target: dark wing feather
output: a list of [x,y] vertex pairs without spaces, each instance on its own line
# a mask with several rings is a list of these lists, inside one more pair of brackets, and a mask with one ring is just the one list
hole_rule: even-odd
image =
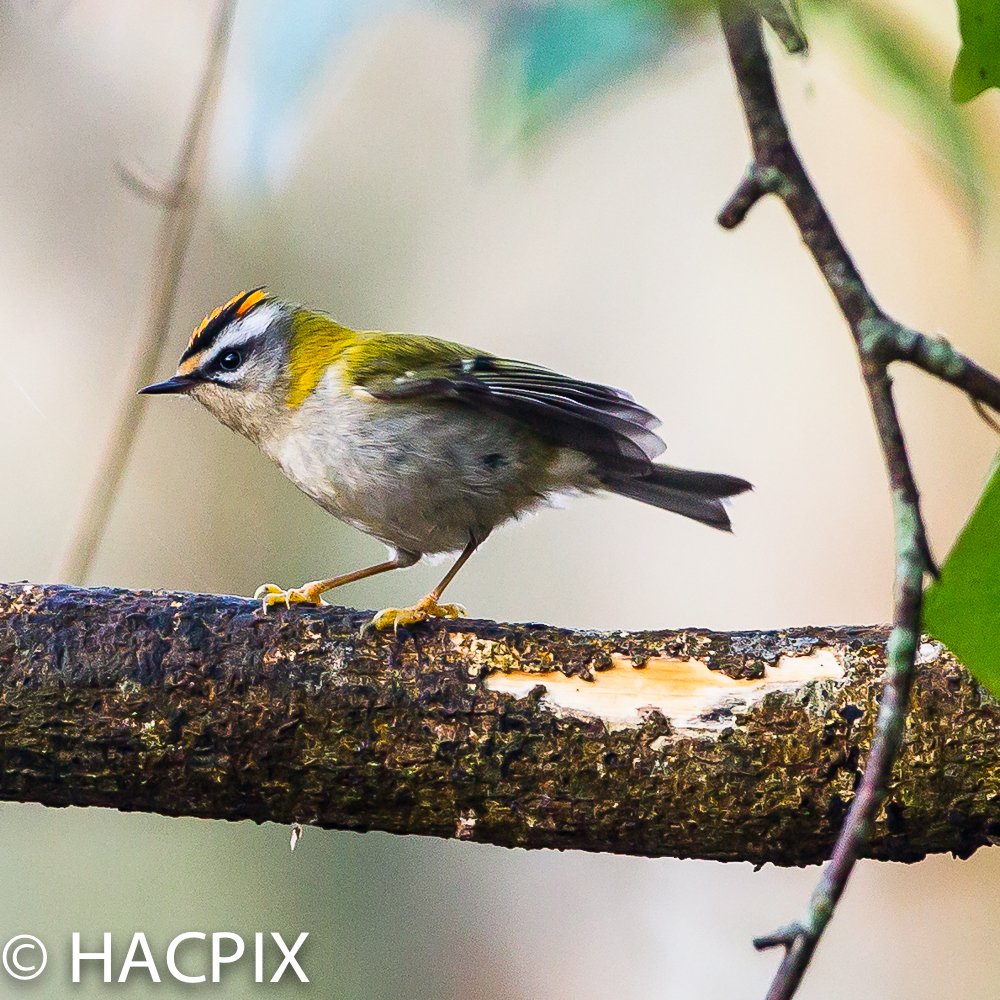
[[596,393],[585,383],[573,384],[570,379],[560,383],[540,380],[532,381],[521,378],[512,378],[505,376],[495,376],[483,381],[495,391],[521,391],[573,401],[603,411],[616,414],[622,418],[651,430],[661,425],[659,419],[624,393],[615,396]]
[[445,398],[520,421],[549,443],[586,453],[604,470],[635,475],[646,472],[651,462],[666,449],[664,443],[652,430],[660,424],[657,418],[620,389],[574,379],[535,365],[480,355],[434,365],[431,370],[409,371],[392,379],[365,380],[362,384],[375,397],[386,401],[417,398]]

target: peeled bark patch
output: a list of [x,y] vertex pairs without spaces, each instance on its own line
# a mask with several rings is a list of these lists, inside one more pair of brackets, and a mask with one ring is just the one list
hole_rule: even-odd
[[793,692],[812,681],[844,679],[844,667],[837,650],[820,645],[808,652],[781,656],[774,666],[764,666],[762,676],[754,678],[731,677],[712,666],[708,659],[653,656],[639,664],[614,653],[609,667],[586,678],[565,675],[558,669],[543,671],[527,669],[494,672],[486,678],[486,688],[523,697],[532,695],[539,684],[543,686],[537,693],[549,707],[583,719],[598,719],[610,729],[639,725],[653,711],[660,713],[675,733],[698,734],[724,731],[732,720],[762,699],[769,692]]

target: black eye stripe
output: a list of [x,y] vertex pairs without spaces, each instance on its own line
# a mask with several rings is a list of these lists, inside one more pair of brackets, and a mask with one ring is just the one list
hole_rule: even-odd
[[[242,368],[261,343],[261,337],[254,337],[249,340],[224,347],[199,366],[203,377],[210,378],[216,375],[232,373]],[[230,355],[237,355],[240,360],[228,367],[223,363],[223,359]]]

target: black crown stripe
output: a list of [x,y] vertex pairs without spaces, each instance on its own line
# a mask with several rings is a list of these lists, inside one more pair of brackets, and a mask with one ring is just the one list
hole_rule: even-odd
[[[242,291],[223,305],[218,307],[206,316],[194,330],[186,348],[180,359],[180,364],[209,347],[234,318],[248,314],[266,299],[263,286],[248,290]],[[244,309],[240,308],[254,296],[257,300]]]

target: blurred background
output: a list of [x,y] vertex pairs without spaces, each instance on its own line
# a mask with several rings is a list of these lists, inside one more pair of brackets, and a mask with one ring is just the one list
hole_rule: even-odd
[[[891,608],[891,512],[877,445],[847,330],[781,206],[764,201],[734,234],[712,221],[746,166],[745,132],[720,37],[711,21],[696,30],[603,5],[240,0],[211,136],[202,198],[157,376],[166,377],[198,319],[240,289],[261,283],[354,325],[434,334],[625,387],[662,417],[671,462],[746,476],[757,490],[735,502],[732,538],[620,498],[581,499],[498,532],[462,574],[452,594],[477,616],[587,627],[726,629],[885,621]],[[313,985],[270,987],[277,995],[346,998],[713,998],[762,995],[778,958],[754,953],[749,941],[800,914],[817,871],[498,849],[450,842],[309,830],[292,856],[286,828],[2,804],[0,938],[25,930],[61,942],[73,931],[146,932],[161,948],[182,929],[310,931],[303,959]],[[0,456],[0,578],[55,582],[118,407],[148,315],[160,211],[120,183],[116,162],[169,176],[204,66],[216,6],[203,0],[0,2],[0,346]],[[937,108],[848,36],[855,30],[810,8],[808,60],[775,54],[785,103],[805,160],[872,289],[889,310],[918,329],[941,332],[988,367],[1000,370],[996,93],[964,109]],[[253,449],[188,400],[144,399],[136,446],[87,583],[249,594],[265,579],[293,585],[373,562],[381,547],[315,508]],[[1000,970],[992,929],[1000,918],[1000,857],[984,849],[971,859],[861,865],[800,994],[818,1000],[851,991],[888,998],[995,996]],[[896,383],[933,544],[943,557],[982,489],[998,442],[960,395],[904,370]],[[906,25],[942,99],[959,38],[951,4],[878,1],[862,9],[885,24]],[[439,569],[425,565],[345,589],[337,598],[364,609],[411,601],[433,585]],[[77,986],[78,996],[190,995],[175,984],[143,987],[141,974],[126,986]],[[217,997],[243,997],[252,987],[248,974],[213,989]],[[50,995],[43,981],[3,986],[4,995]]]

